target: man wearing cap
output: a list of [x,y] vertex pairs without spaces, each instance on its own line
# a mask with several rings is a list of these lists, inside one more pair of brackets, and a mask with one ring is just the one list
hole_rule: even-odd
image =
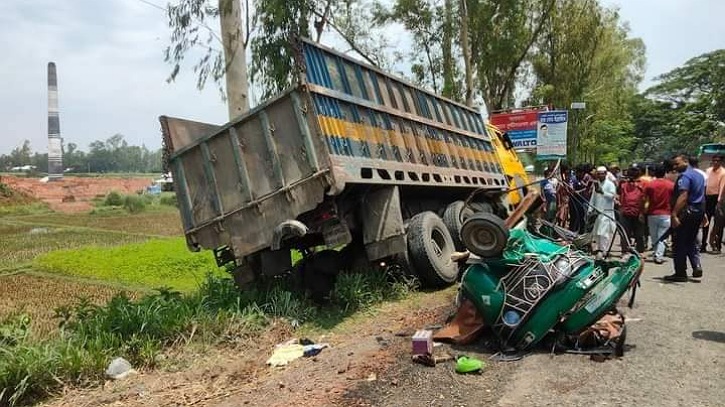
[[616,229],[614,206],[614,202],[617,191],[616,185],[607,176],[608,172],[606,167],[602,166],[596,168],[596,180],[594,184],[594,193],[592,196],[592,208],[597,211],[597,216],[593,230],[594,243],[596,247],[597,258],[602,258],[604,253],[610,249],[613,235]]
[[693,262],[693,278],[701,278],[703,271],[699,259],[699,253],[697,245],[697,235],[705,215],[705,179],[689,165],[689,157],[684,154],[679,154],[672,159],[673,166],[680,174],[675,187],[675,202],[672,209],[671,218],[671,226],[673,231],[674,255],[674,274],[663,277],[667,281],[684,282],[688,281],[687,268],[687,260],[689,256]]

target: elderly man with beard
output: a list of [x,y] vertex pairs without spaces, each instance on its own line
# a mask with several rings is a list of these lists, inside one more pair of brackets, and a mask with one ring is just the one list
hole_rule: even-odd
[[596,255],[598,259],[604,258],[604,253],[609,251],[614,233],[616,229],[616,224],[614,207],[614,203],[617,192],[616,185],[608,177],[608,172],[605,166],[599,166],[596,171],[596,180],[594,183],[594,192],[592,196],[592,209],[597,212],[597,216],[592,233],[594,240]]
[[689,157],[683,153],[673,157],[672,163],[675,170],[680,174],[677,180],[674,193],[675,202],[672,209],[671,218],[671,225],[673,232],[674,274],[665,276],[663,280],[677,282],[688,282],[687,267],[688,256],[697,263],[693,265],[693,278],[702,278],[703,271],[699,259],[699,253],[697,245],[697,235],[705,215],[705,178],[689,165]]

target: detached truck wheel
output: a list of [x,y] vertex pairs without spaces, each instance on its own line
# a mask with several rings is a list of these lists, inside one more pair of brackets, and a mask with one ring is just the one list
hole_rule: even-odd
[[465,247],[460,236],[462,226],[464,221],[474,213],[473,209],[469,207],[466,207],[465,202],[459,200],[452,203],[447,206],[443,214],[443,222],[450,232],[456,251],[464,251]]
[[455,282],[458,275],[458,265],[451,260],[451,255],[455,251],[453,239],[448,229],[441,218],[433,212],[422,212],[411,219],[408,226],[407,235],[409,256],[416,273],[426,287],[445,287]]
[[475,255],[486,258],[489,257],[497,257],[502,254],[506,246],[509,235],[509,231],[502,219],[495,215],[488,213],[479,212],[468,218],[464,223],[461,230],[461,239],[468,250]]

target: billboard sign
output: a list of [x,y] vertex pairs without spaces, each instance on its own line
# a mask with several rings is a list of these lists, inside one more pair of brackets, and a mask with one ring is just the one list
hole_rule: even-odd
[[514,148],[536,148],[537,136],[538,110],[527,110],[523,111],[510,113],[495,113],[490,116],[490,122],[502,131],[508,133],[513,144]]
[[538,112],[537,131],[536,137],[537,155],[537,160],[552,160],[562,158],[566,158],[567,148],[567,134],[568,112],[566,110]]

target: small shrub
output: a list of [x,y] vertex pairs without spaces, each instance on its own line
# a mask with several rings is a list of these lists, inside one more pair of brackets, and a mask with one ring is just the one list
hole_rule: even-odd
[[160,203],[161,205],[174,206],[178,207],[178,202],[174,193],[170,193],[172,194],[162,194],[160,198]]
[[387,300],[397,300],[403,298],[416,288],[413,281],[391,279],[383,270],[370,270],[370,271],[359,273],[344,273],[339,275],[333,293],[333,300],[342,307],[347,312],[353,312],[358,310],[365,309]]
[[20,314],[16,315],[11,315],[0,322],[0,346],[12,347],[21,344],[28,338],[30,331],[30,327],[31,321],[29,316],[24,314]]
[[123,206],[129,213],[134,214],[140,213],[144,211],[147,204],[145,199],[140,196],[136,195],[127,195],[123,201]]
[[124,200],[122,195],[118,192],[114,191],[111,191],[106,197],[104,203],[105,206],[121,206],[124,204]]
[[15,195],[13,190],[7,185],[1,182],[0,183],[0,197],[9,198],[13,197]]
[[116,216],[125,214],[126,210],[122,207],[118,206],[102,206],[94,208],[90,211],[90,215],[107,216]]

